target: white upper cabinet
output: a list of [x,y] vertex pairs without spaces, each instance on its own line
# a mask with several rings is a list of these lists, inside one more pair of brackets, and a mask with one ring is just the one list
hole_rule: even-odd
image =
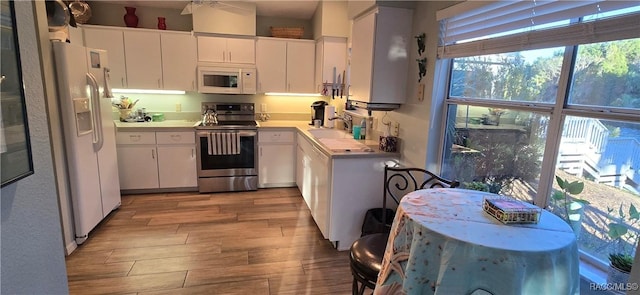
[[196,38],[189,33],[162,32],[160,35],[161,41],[162,66],[163,80],[163,88],[169,90],[175,90],[196,91],[196,69],[197,53]]
[[287,58],[287,42],[274,39],[267,39],[259,38],[256,43],[256,61],[258,85],[258,93],[271,92],[287,92],[287,70],[286,66]]
[[255,40],[251,38],[231,38],[221,37],[199,36],[197,39],[198,61],[201,62],[228,63],[251,64],[255,64]]
[[258,73],[258,92],[262,93],[267,92],[285,92],[308,93],[314,92],[314,73],[315,45],[313,41],[307,40],[291,40],[272,38],[259,38],[257,42],[256,64]]
[[140,31],[132,31],[126,30],[124,34],[125,53],[128,88],[151,89],[162,89],[162,66],[160,34],[156,32]]
[[[338,75],[341,75],[341,80],[344,80],[346,86],[348,85],[346,77],[343,77],[346,75],[347,53],[347,39],[338,37],[323,37],[316,42],[315,62],[315,92],[321,92],[324,83],[333,83],[334,67],[336,71],[336,80]],[[335,81],[336,83],[340,83],[341,81]]]
[[289,41],[287,44],[287,68],[288,92],[303,93],[310,93],[314,92],[314,75],[315,45],[313,41]]
[[406,99],[409,51],[411,42],[412,17],[413,11],[408,9],[379,6],[370,13],[354,20],[352,30],[351,73],[350,72],[352,99],[370,103],[404,103]]
[[112,27],[88,26],[82,26],[85,46],[95,48],[107,50],[109,61],[111,87],[118,88],[161,89],[192,91],[196,91],[196,74],[197,52],[196,38],[189,32],[166,31],[157,31]]
[[98,49],[103,49],[107,51],[111,82],[111,86],[115,88],[127,88],[127,83],[124,42],[122,30],[94,28],[84,27],[83,29],[85,46]]

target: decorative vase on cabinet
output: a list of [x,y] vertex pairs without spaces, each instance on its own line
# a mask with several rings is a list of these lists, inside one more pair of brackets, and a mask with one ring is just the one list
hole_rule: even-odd
[[166,24],[165,17],[158,17],[158,19],[157,28],[161,30],[166,30]]
[[124,16],[124,21],[127,27],[137,27],[138,23],[138,18],[135,13],[136,8],[134,7],[125,7],[126,13]]

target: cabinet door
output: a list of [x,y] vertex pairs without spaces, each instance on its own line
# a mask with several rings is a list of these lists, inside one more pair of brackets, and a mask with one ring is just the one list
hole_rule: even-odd
[[163,89],[174,90],[196,91],[196,67],[197,55],[196,38],[188,34],[161,33],[161,44],[163,83]]
[[125,50],[124,45],[123,32],[119,30],[90,28],[83,28],[85,44],[86,47],[92,48],[103,49],[107,51],[108,59],[108,67],[110,70],[110,85],[114,88],[127,88],[127,81],[125,61]]
[[205,62],[217,62],[221,63],[226,61],[226,38],[216,37],[197,37],[197,49],[198,61]]
[[261,187],[284,187],[291,186],[295,181],[296,176],[295,171],[296,162],[295,155],[295,146],[292,144],[288,145],[276,144],[268,144],[259,146],[259,183]]
[[128,88],[149,89],[162,89],[162,69],[160,39],[159,33],[153,32],[124,31],[126,68],[128,81]]
[[226,61],[232,63],[255,64],[256,60],[255,39],[240,39],[228,38],[227,41],[227,53],[228,57]]
[[196,155],[195,146],[191,145],[186,146],[158,146],[158,166],[159,184],[160,188],[193,187],[197,187],[196,160]]
[[135,189],[148,189],[159,188],[158,175],[157,156],[155,146],[150,146],[143,145],[139,146],[117,146],[120,186],[122,190]]
[[313,217],[321,232],[325,238],[329,238],[329,220],[330,216],[329,211],[330,206],[329,183],[328,157],[314,147],[313,146],[311,154],[310,163],[311,177],[312,191],[310,201],[313,205],[311,211]]
[[[304,152],[298,144],[296,151],[296,184],[302,194],[303,191],[304,168]],[[303,196],[304,198],[304,193]]]
[[[336,80],[338,75],[346,76],[347,46],[346,38],[334,38],[324,37],[323,39],[318,41],[316,45],[316,66],[315,73],[316,77],[315,92],[319,92],[322,88],[322,84],[326,82],[331,83],[333,82],[334,67],[336,70]],[[345,85],[348,85],[346,77],[343,78]],[[335,81],[339,83],[342,81]]]
[[287,88],[288,92],[305,93],[310,93],[314,92],[314,80],[315,42],[287,42],[287,60],[286,64],[287,74]]
[[257,50],[256,55],[256,60],[258,84],[258,92],[262,93],[267,92],[286,92],[286,66],[287,58],[286,51],[287,42],[278,40],[266,39],[259,39],[256,43]]
[[376,13],[371,13],[363,17],[353,21],[352,35],[351,64],[351,71],[350,75],[352,96],[351,99],[359,101],[370,102],[373,55],[374,33],[376,17]]

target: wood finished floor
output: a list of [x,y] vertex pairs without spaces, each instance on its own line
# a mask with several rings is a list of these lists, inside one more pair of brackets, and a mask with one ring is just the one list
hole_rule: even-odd
[[279,188],[245,192],[205,194],[191,193],[177,193],[122,196],[122,206],[110,215],[92,233],[89,239],[66,259],[70,294],[294,294],[350,294],[352,277],[349,270],[348,251],[337,251],[322,236],[314,222],[297,188]]

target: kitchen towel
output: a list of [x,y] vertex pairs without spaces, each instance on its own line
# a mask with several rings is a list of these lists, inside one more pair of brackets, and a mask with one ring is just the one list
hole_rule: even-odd
[[239,155],[241,150],[240,145],[240,137],[237,132],[210,132],[208,138],[209,136],[209,140],[208,155]]
[[328,119],[335,117],[335,106],[327,105],[324,109],[324,127],[329,128],[333,128],[334,126],[334,121]]

